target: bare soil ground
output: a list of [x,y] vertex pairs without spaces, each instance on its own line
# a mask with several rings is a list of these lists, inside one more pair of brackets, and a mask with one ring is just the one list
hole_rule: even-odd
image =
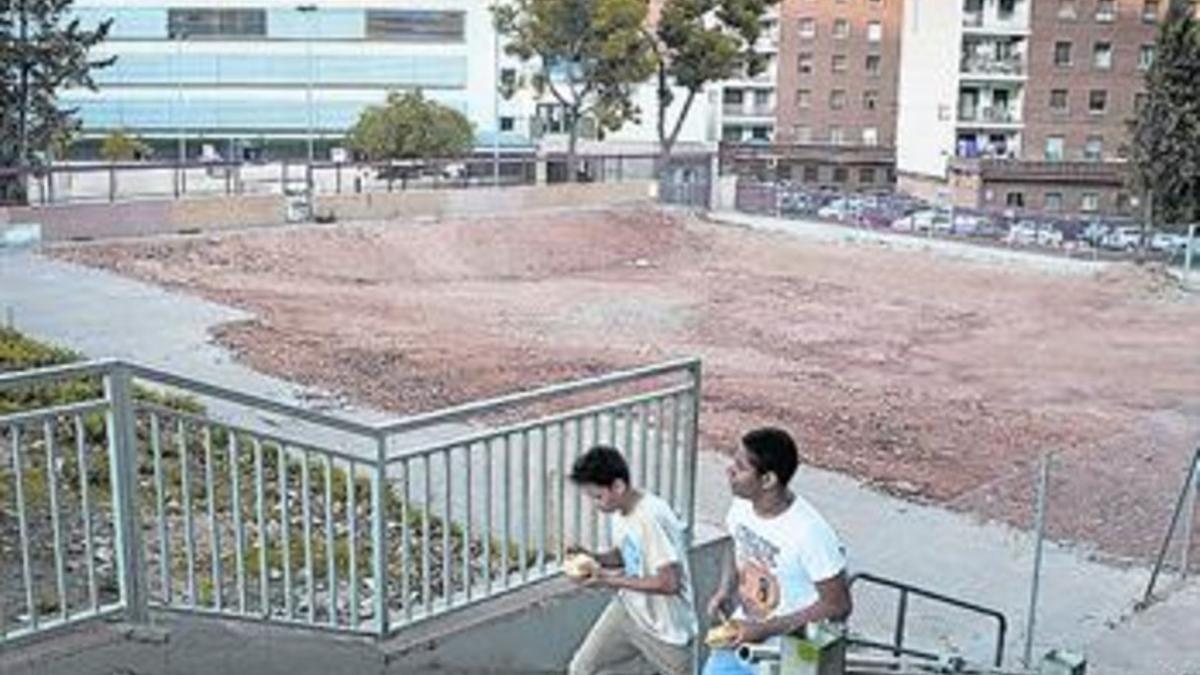
[[257,320],[223,327],[217,337],[256,369],[325,388],[377,407],[407,413],[544,383],[685,355],[703,356],[705,369],[702,429],[704,447],[729,448],[749,426],[772,423],[789,427],[802,439],[805,462],[851,474],[882,489],[1026,526],[1029,522],[1037,457],[1044,450],[1058,450],[1048,521],[1053,537],[1090,543],[1107,554],[1145,558],[1154,552],[1200,431],[1200,305],[1152,270],[1130,265],[1097,275],[1063,275],[942,258],[933,253],[819,243],[649,211],[500,214],[496,218],[433,223],[386,223],[308,228],[63,248],[58,256],[185,290],[253,311]]

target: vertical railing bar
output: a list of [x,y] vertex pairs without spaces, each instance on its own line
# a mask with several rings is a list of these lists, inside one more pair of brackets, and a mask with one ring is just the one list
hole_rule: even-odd
[[430,456],[426,454],[422,456],[423,482],[422,505],[423,505],[422,550],[421,563],[423,603],[426,615],[430,614],[432,610],[431,549],[431,514],[432,504],[430,471],[431,467]]
[[699,361],[689,367],[691,371],[693,392],[691,398],[690,419],[686,429],[684,465],[686,474],[685,484],[686,496],[686,541],[689,548],[694,538],[696,482],[698,473],[697,468],[699,445],[699,422],[702,400],[701,371]]
[[183,496],[185,539],[186,584],[188,599],[188,606],[193,608],[197,606],[195,568],[195,550],[194,527],[191,497],[190,463],[187,451],[187,425],[181,417],[177,422],[177,436],[181,465],[181,473],[180,482]]
[[443,458],[443,512],[442,535],[443,554],[442,567],[443,597],[446,608],[452,604],[452,574],[451,567],[452,556],[450,532],[452,523],[451,502],[452,481],[450,463],[451,448],[448,448],[441,453]]
[[290,531],[290,511],[288,489],[288,447],[282,444],[278,444],[278,472],[280,523],[281,557],[283,566],[284,606],[285,616],[289,619],[295,619],[291,566]]
[[[81,504],[81,513],[84,536],[89,605],[94,614],[99,611],[99,596],[96,575],[89,485],[86,431],[81,414],[74,417],[75,427],[77,459],[79,468]],[[160,538],[164,527],[161,511],[162,500],[161,493],[161,474],[156,474],[156,481],[160,490],[159,502],[160,508]],[[155,429],[157,430],[157,418],[155,417]],[[4,629],[0,625],[0,633]]]
[[501,491],[501,514],[502,526],[501,549],[501,573],[503,585],[506,589],[509,585],[509,552],[510,544],[509,540],[510,534],[510,489],[511,475],[509,434],[504,434],[503,439],[502,471],[500,483]]
[[316,598],[313,559],[312,518],[310,490],[310,452],[306,449],[301,455],[301,477],[302,527],[304,539],[304,552],[307,610],[307,619],[310,624],[315,623],[315,604]]
[[908,596],[908,589],[900,589],[900,596],[898,604],[894,638],[894,655],[898,657],[903,654],[903,648],[907,610]]
[[120,595],[127,620],[135,625],[148,621],[145,572],[137,494],[138,478],[137,433],[132,382],[128,368],[120,365],[111,368],[103,380],[105,396],[110,405],[106,419],[106,430],[109,435],[109,478],[111,483],[113,523],[116,544],[114,560]]
[[56,590],[58,595],[60,619],[67,620],[69,611],[66,587],[61,520],[59,505],[57,470],[56,464],[57,454],[54,423],[53,419],[45,419],[43,423],[43,438],[46,452],[47,476],[54,555]]
[[538,574],[544,576],[546,572],[547,528],[547,480],[550,475],[547,465],[549,436],[548,432],[549,426],[541,426],[540,431],[538,478],[537,483],[539,490],[538,508],[539,508],[538,528],[539,544],[537,559]]
[[521,432],[521,448],[519,456],[519,464],[518,475],[520,479],[519,497],[518,501],[520,513],[521,538],[518,543],[519,561],[518,567],[520,579],[524,581],[528,581],[528,567],[527,563],[530,540],[530,522],[529,493],[531,488],[529,476],[530,470],[530,434],[528,429]]
[[213,583],[213,594],[214,606],[219,612],[223,607],[220,532],[217,525],[215,502],[215,484],[213,466],[212,427],[206,424],[203,429],[203,439],[205,454],[205,477],[207,500],[207,506],[211,539],[210,546],[212,564],[211,575]]
[[323,453],[324,487],[324,507],[326,554],[326,568],[329,603],[328,608],[328,623],[332,626],[338,626],[337,603],[336,541],[334,532],[332,499],[333,493],[333,473],[334,465],[331,456]]
[[566,454],[566,446],[567,424],[565,420],[558,424],[557,466],[556,495],[557,520],[555,527],[557,545],[556,560],[560,565],[564,559],[566,548],[566,527],[565,510],[566,506],[565,485],[567,478],[567,470],[565,466]]
[[491,567],[493,510],[492,491],[494,475],[493,460],[493,439],[486,439],[484,443],[484,459],[485,469],[483,499],[483,518],[481,524],[481,536],[483,540],[483,564],[484,590],[485,596],[490,595],[492,586],[492,571]]
[[[615,448],[624,455],[630,450],[627,442],[624,448],[618,447],[618,414],[624,414],[628,411],[619,407],[612,409],[609,424],[608,434],[609,444]],[[599,516],[601,523],[599,534],[602,542],[601,547],[606,550],[611,548],[611,519],[606,515]],[[628,431],[628,417],[626,413],[625,417],[626,423],[626,428]]]
[[473,509],[472,493],[473,489],[473,468],[472,445],[468,444],[463,447],[464,455],[464,509],[463,538],[461,543],[463,566],[463,585],[464,599],[469,603],[472,597],[471,548]]
[[644,464],[640,461],[634,444],[635,434],[634,423],[635,407],[631,405],[622,408],[622,416],[624,420],[624,447],[618,448],[627,458],[631,471],[631,481],[636,481],[636,486],[640,489],[644,488]]
[[346,480],[347,484],[348,546],[349,606],[351,627],[356,631],[359,627],[359,596],[357,562],[357,541],[356,484],[357,462],[350,461]]
[[655,435],[655,468],[654,489],[657,494],[663,497],[663,459],[664,437],[665,429],[664,425],[665,413],[665,399],[659,396],[656,400]]
[[[573,534],[572,543],[580,547],[583,543],[583,507],[582,492],[577,486],[573,486],[572,491],[574,497]],[[576,418],[574,428],[574,445],[572,467],[581,455],[583,451],[583,444],[584,426],[583,418]],[[564,485],[571,469],[565,469]]]
[[[592,503],[588,501],[587,506],[590,516],[590,549],[594,551],[598,550],[600,544],[599,531],[599,513]],[[601,438],[600,434],[601,422],[600,418],[603,412],[597,412],[593,417],[591,441],[591,447],[601,443]]]
[[388,487],[386,471],[387,467],[387,434],[381,434],[376,437],[377,454],[372,466],[373,470],[371,486],[372,504],[372,552],[374,587],[374,611],[376,619],[376,634],[380,636],[388,635],[390,628],[389,613],[387,601],[389,586],[387,568],[388,553],[387,518],[387,493]]
[[228,443],[228,455],[230,464],[232,497],[231,504],[233,512],[235,570],[237,589],[238,612],[244,614],[247,609],[247,600],[245,562],[245,536],[242,509],[240,451],[237,435],[230,429]]
[[269,617],[271,609],[268,561],[268,547],[269,543],[266,519],[266,510],[264,460],[261,441],[255,437],[252,443],[255,466],[255,504],[259,550],[259,574],[260,612],[265,617]]
[[682,411],[682,395],[673,395],[671,399],[672,417],[671,421],[670,448],[668,456],[670,465],[669,480],[669,492],[670,496],[669,503],[675,508],[677,513],[681,510],[678,501],[679,493],[678,476],[680,469],[681,452],[679,440]]
[[412,588],[411,531],[410,519],[411,515],[410,506],[411,491],[410,486],[410,459],[404,459],[402,466],[403,471],[401,544],[402,548],[401,557],[401,593],[406,621],[411,621],[413,617]]
[[10,425],[10,434],[12,438],[12,457],[13,461],[19,534],[22,560],[22,573],[29,624],[33,630],[39,627],[39,619],[35,602],[31,560],[30,561],[31,546],[28,534],[28,524],[25,506],[24,483],[21,454],[21,429],[16,425]]
[[643,401],[638,407],[639,412],[638,417],[640,428],[640,440],[639,449],[641,458],[640,489],[649,489],[650,464],[649,439],[649,414],[648,401]]

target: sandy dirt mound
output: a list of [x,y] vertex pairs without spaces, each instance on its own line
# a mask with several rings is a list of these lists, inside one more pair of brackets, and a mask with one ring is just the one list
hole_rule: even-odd
[[398,412],[412,412],[543,383],[689,354],[705,358],[703,444],[728,449],[749,426],[776,422],[802,437],[806,462],[848,472],[883,489],[1027,525],[1034,464],[1042,450],[1060,450],[1049,526],[1054,536],[1090,542],[1110,553],[1143,557],[1153,550],[1200,429],[1200,306],[1149,271],[1128,267],[1093,277],[1058,275],[937,257],[934,253],[818,243],[644,211],[541,214],[422,224],[397,223],[294,229],[60,249],[58,256],[189,291],[249,310],[259,319],[222,328],[217,337],[256,368]]

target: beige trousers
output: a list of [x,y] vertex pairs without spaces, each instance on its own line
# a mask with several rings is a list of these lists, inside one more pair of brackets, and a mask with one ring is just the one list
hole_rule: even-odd
[[593,626],[576,653],[568,668],[568,675],[596,675],[602,673],[633,673],[654,672],[664,675],[692,675],[692,645],[669,645],[644,630],[629,616],[619,598],[614,597]]

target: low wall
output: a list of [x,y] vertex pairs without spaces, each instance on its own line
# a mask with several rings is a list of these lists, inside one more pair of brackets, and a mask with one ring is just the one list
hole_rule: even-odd
[[[351,672],[356,675],[415,675],[421,673],[523,675],[562,673],[580,642],[611,596],[608,592],[583,590],[560,578],[403,631],[394,639],[381,643],[370,638],[340,637],[324,633],[252,623],[176,615],[158,617],[158,625],[133,629],[117,625],[92,626],[33,646],[0,654],[0,671],[6,675],[110,675],[117,672],[144,675],[322,675]],[[702,608],[719,580],[720,554],[728,539],[720,538],[695,547],[691,557],[697,604]]]
[[[122,202],[0,208],[0,223],[40,223],[42,241],[49,243],[79,240],[202,232],[283,225],[286,221],[286,198],[280,195],[239,195]],[[624,182],[446,190],[417,190],[389,193],[338,194],[318,194],[314,206],[316,215],[333,215],[339,221],[454,217],[537,209],[569,207],[602,207],[650,201],[652,181],[630,181]]]
[[477,188],[446,190],[431,190],[354,194],[318,194],[314,207],[316,215],[330,214],[338,220],[385,220],[401,218],[437,218],[497,213],[510,213],[522,210],[615,205],[650,200],[654,183],[650,181],[631,181],[627,182],[566,184],[499,188]]

